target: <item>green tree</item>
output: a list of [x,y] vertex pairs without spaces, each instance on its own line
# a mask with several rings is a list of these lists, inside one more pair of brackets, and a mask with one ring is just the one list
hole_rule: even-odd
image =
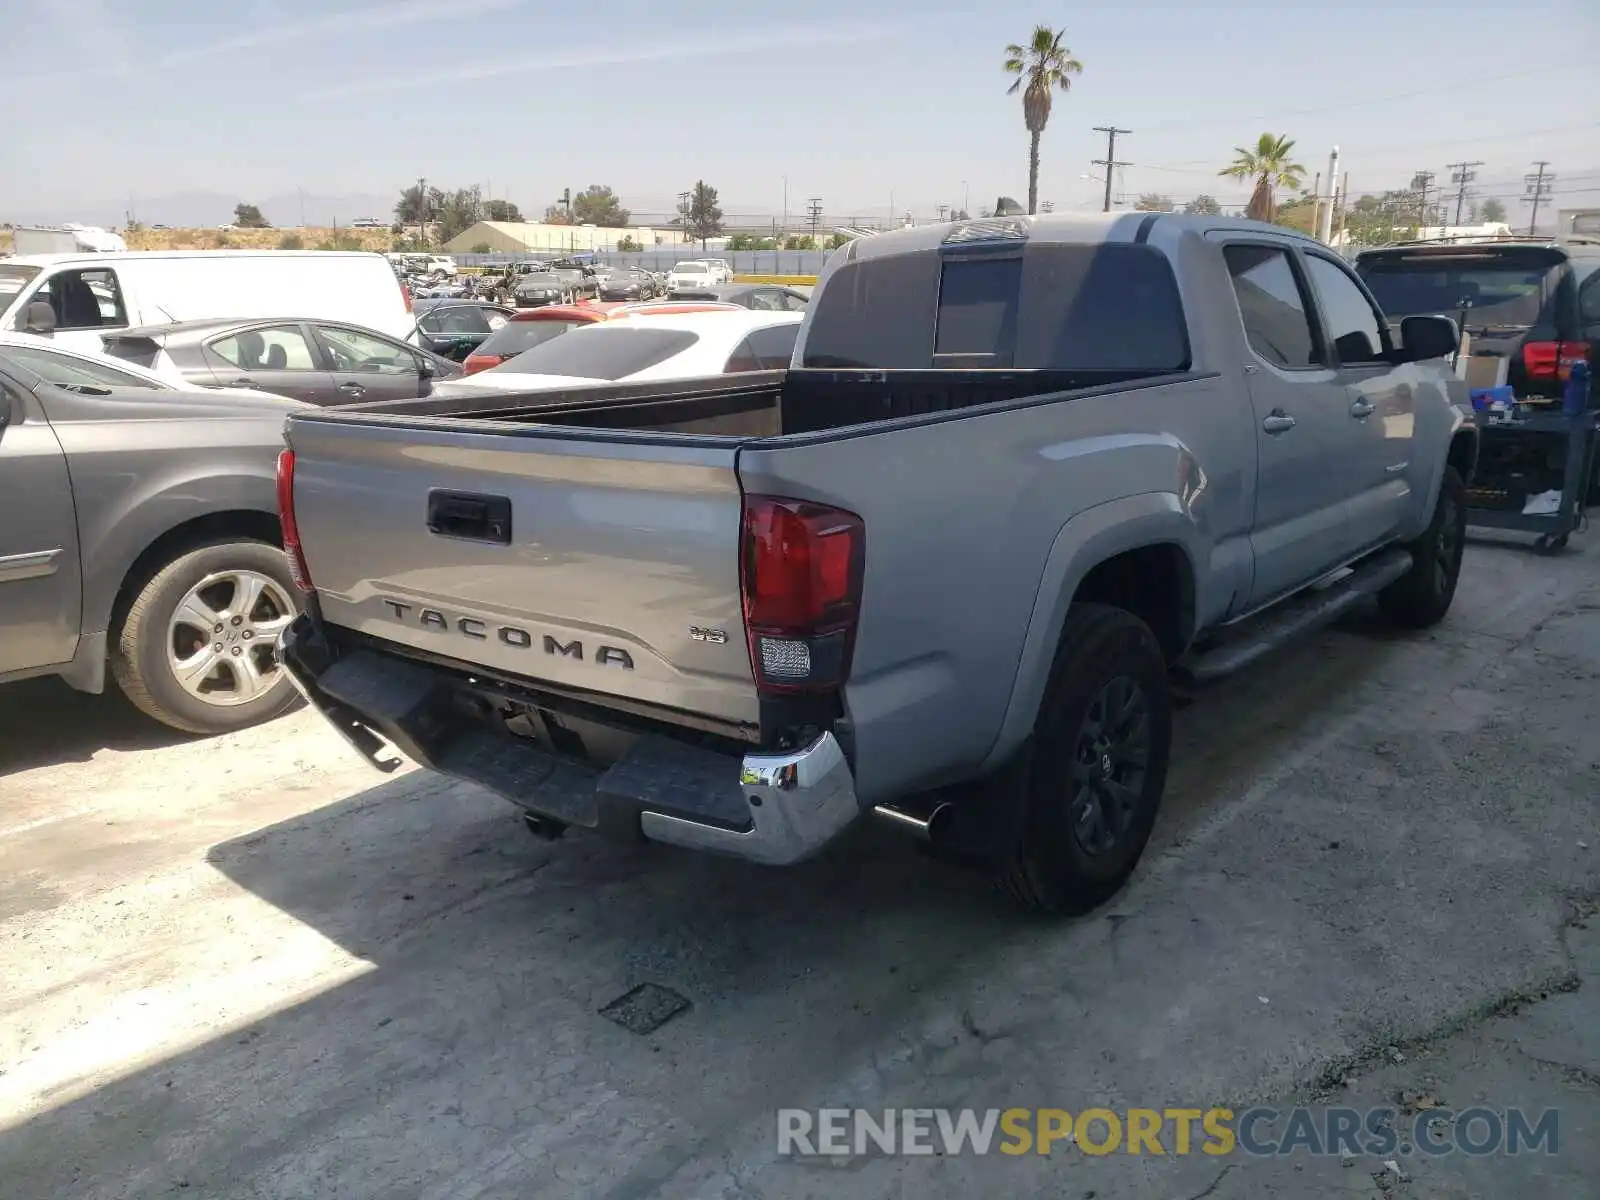
[[396,224],[401,226],[420,225],[427,221],[431,215],[428,193],[420,183],[402,190],[394,209]]
[[1022,93],[1025,126],[1030,137],[1028,165],[1029,178],[1028,209],[1029,214],[1038,212],[1038,181],[1041,137],[1051,114],[1054,93],[1058,90],[1064,93],[1070,91],[1072,76],[1082,73],[1083,66],[1063,43],[1066,31],[1039,24],[1027,45],[1011,44],[1005,48],[1004,71],[1015,77],[1006,94]]
[[473,245],[470,252],[476,254],[488,254],[492,253],[492,246],[487,242],[480,242]]
[[1147,193],[1140,196],[1135,206],[1135,211],[1148,212],[1173,212],[1175,207],[1173,202],[1169,197],[1155,193]]
[[1483,202],[1480,214],[1481,220],[1486,223],[1495,222],[1505,222],[1507,218],[1507,211],[1503,203],[1499,199],[1491,198]]
[[1414,239],[1424,221],[1420,195],[1416,190],[1389,190],[1379,195],[1363,194],[1350,205],[1345,218],[1347,236],[1352,245],[1363,247],[1379,246]]
[[257,206],[252,204],[240,203],[235,208],[234,224],[241,228],[258,229],[271,228],[270,224],[266,220]]
[[593,185],[571,197],[572,221],[577,224],[591,224],[604,227],[624,227],[628,225],[631,213],[622,207],[619,199],[609,186]]
[[304,239],[297,233],[285,233],[279,240],[277,246],[278,250],[299,250],[304,249]]
[[1196,215],[1217,216],[1221,214],[1221,206],[1211,195],[1201,194],[1185,204],[1182,211],[1189,215]]
[[643,245],[636,239],[630,235],[624,235],[619,240],[616,247],[619,252],[639,252],[643,250]]
[[449,241],[483,219],[483,206],[480,187],[474,186],[447,192],[440,191],[435,195],[430,195],[430,205],[434,205],[432,218],[438,227],[438,236],[441,241]]
[[[847,244],[854,239],[850,235],[836,231],[828,240],[826,244],[827,249],[837,249]],[[964,217],[956,219],[966,219]]]
[[805,251],[817,249],[816,239],[809,235],[791,235],[785,239],[783,249],[794,251]]
[[723,213],[719,206],[717,189],[700,180],[696,182],[686,201],[680,202],[678,210],[685,234],[692,240],[699,240],[704,251],[706,240],[721,233]]
[[548,206],[545,212],[543,223],[554,225],[570,225],[574,224],[573,218],[564,205],[559,202]]
[[491,199],[483,202],[481,219],[491,221],[509,223],[521,223],[525,220],[517,205],[506,200]]
[[1219,176],[1254,182],[1254,187],[1245,215],[1250,218],[1269,222],[1273,220],[1276,210],[1276,193],[1280,188],[1297,189],[1303,185],[1305,168],[1291,159],[1295,141],[1286,136],[1263,132],[1253,148],[1236,147],[1236,157],[1232,163],[1218,172]]

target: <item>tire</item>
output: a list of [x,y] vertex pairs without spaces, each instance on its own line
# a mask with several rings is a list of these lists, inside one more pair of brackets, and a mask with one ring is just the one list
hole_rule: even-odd
[[[295,592],[283,552],[266,542],[218,541],[189,550],[159,569],[139,589],[114,637],[110,661],[113,676],[129,701],[152,718],[182,732],[211,735],[243,728],[279,716],[294,706],[298,694],[273,655],[277,634],[296,613]],[[194,664],[188,685],[179,678],[182,662]],[[210,623],[209,636],[201,639],[202,625]]]
[[1000,888],[1025,907],[1056,915],[1078,915],[1111,899],[1132,874],[1149,839],[1164,790],[1171,743],[1171,707],[1167,663],[1150,627],[1127,611],[1107,605],[1083,603],[1070,608],[1024,764],[1016,774],[1021,814],[1016,837],[996,877]]
[[1467,499],[1465,483],[1455,467],[1446,465],[1434,511],[1426,532],[1406,547],[1413,555],[1413,565],[1407,573],[1379,593],[1378,602],[1380,609],[1390,620],[1404,628],[1421,629],[1436,625],[1448,612],[1457,588],[1465,544]]

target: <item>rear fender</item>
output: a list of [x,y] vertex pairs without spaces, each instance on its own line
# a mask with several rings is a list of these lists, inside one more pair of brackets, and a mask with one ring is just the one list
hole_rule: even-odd
[[[1053,544],[1044,569],[1021,652],[1016,678],[998,737],[983,764],[982,775],[998,769],[1006,763],[1031,733],[1050,673],[1068,609],[1083,579],[1098,565],[1124,552],[1165,544],[1175,545],[1183,552],[1195,585],[1193,613],[1207,613],[1211,602],[1203,592],[1207,576],[1195,566],[1210,559],[1204,538],[1179,494],[1168,492],[1149,492],[1125,497],[1083,511],[1063,525]],[[1192,622],[1183,632],[1186,638],[1193,634]]]

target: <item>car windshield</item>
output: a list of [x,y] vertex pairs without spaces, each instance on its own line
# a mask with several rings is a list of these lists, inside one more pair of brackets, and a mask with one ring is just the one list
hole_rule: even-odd
[[550,340],[484,373],[556,375],[614,381],[659,364],[693,346],[698,336],[687,331],[631,327],[625,321],[610,325],[601,324]]
[[551,340],[564,333],[593,322],[570,320],[542,320],[538,321],[510,321],[484,341],[474,353],[479,356],[513,357]]
[[518,281],[517,287],[522,290],[535,290],[542,288],[559,290],[563,284],[563,280],[554,273],[543,272],[525,274]]
[[676,264],[673,268],[673,273],[684,274],[704,274],[708,272],[707,264],[700,262],[685,262]]
[[1547,297],[1555,293],[1562,267],[1547,260],[1518,262],[1513,259],[1431,259],[1420,255],[1409,259],[1379,260],[1357,266],[1359,272],[1387,317],[1395,321],[1411,315],[1456,315],[1463,307],[1471,308],[1465,324],[1472,327],[1499,326],[1531,326],[1539,322]]
[[0,263],[0,310],[4,310],[40,271],[37,267]]

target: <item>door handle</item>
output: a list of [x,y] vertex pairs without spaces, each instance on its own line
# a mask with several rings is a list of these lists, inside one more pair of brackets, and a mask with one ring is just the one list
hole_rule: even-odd
[[235,388],[252,388],[252,381],[247,378],[241,377],[230,381],[224,386]]
[[359,397],[364,395],[366,388],[358,383],[351,382],[348,382],[338,385],[338,390],[352,396]]
[[1262,427],[1265,432],[1276,435],[1292,429],[1296,424],[1295,418],[1286,414],[1281,409],[1277,409],[1263,419]]
[[1350,414],[1353,418],[1364,419],[1372,415],[1375,411],[1375,406],[1369,401],[1362,399],[1355,402],[1351,405]]

